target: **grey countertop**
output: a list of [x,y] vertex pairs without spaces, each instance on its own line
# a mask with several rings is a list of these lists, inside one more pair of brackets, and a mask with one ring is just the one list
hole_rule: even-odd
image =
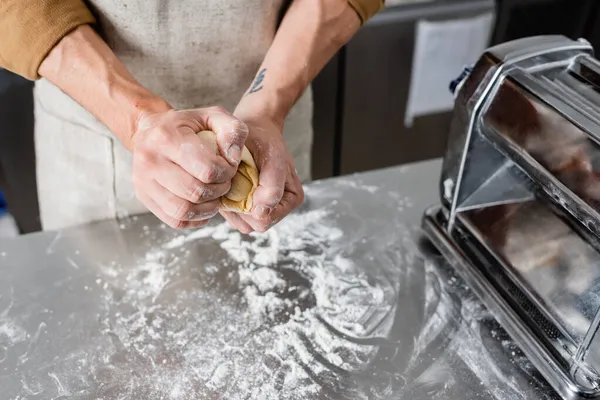
[[119,221],[107,221],[64,231],[35,234],[0,242],[0,399],[490,399],[553,399],[555,395],[506,334],[462,282],[420,237],[419,225],[423,209],[436,202],[439,160],[352,176],[318,182],[306,186],[307,201],[302,209],[265,234],[242,236],[218,222],[197,231],[180,233],[167,228],[150,215]]

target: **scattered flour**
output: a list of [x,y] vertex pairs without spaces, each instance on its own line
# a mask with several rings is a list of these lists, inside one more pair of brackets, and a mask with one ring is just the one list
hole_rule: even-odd
[[0,295],[0,307],[2,307],[2,301],[9,301],[9,302],[0,313],[0,347],[9,347],[27,340],[27,331],[20,325],[19,325],[15,319],[9,315],[11,312],[13,305],[12,299],[8,299],[4,296]]
[[[247,399],[312,399],[318,397],[325,387],[334,385],[331,376],[340,371],[358,372],[376,356],[380,346],[360,343],[356,338],[387,335],[394,315],[398,269],[393,260],[363,268],[345,255],[354,242],[345,240],[342,231],[331,222],[331,211],[320,209],[290,216],[269,232],[244,236],[222,224],[207,227],[174,238],[147,253],[138,265],[126,266],[115,263],[103,265],[94,281],[104,294],[103,312],[98,316],[103,331],[96,343],[80,355],[71,355],[61,369],[53,371],[54,388],[62,393],[92,393],[99,398],[196,399],[200,398]],[[193,252],[213,255],[206,265],[194,265]],[[67,383],[75,379],[73,372],[86,376],[78,392]],[[355,398],[367,398],[358,392]],[[373,252],[381,250],[374,245]]]
[[359,181],[358,182],[355,177],[353,178],[341,178],[336,180],[335,183],[338,186],[345,186],[360,190],[366,191],[373,194],[379,191],[380,187],[372,185],[367,185]]
[[[421,357],[449,347],[470,366],[497,399],[520,399],[509,394],[519,390],[497,370],[489,367],[493,361],[482,346],[477,324],[480,317],[469,303],[457,306],[470,322],[463,321],[445,287],[455,283],[452,279],[442,282],[428,262],[420,271],[414,255],[414,244],[407,229],[392,223],[386,228],[364,229],[359,218],[352,228],[338,226],[332,209],[323,208],[289,216],[269,232],[244,236],[221,223],[174,237],[150,250],[132,265],[114,262],[102,266],[93,280],[103,299],[97,319],[101,327],[99,335],[40,378],[22,380],[22,396],[40,394],[40,398],[155,399],[173,400],[214,399],[306,400],[320,398],[376,399],[411,398],[412,388],[423,385],[440,388],[443,397],[444,390],[457,385],[452,366],[439,359],[425,366]],[[403,295],[425,296],[422,326],[404,326],[398,306]],[[0,346],[5,336],[14,341],[25,340],[25,334],[0,314]],[[393,328],[414,334],[413,341],[383,345]],[[391,196],[394,208],[413,206],[408,198]],[[383,369],[374,375],[373,363],[393,363],[399,370]],[[412,282],[410,274],[427,274],[422,286]],[[380,190],[376,187],[363,187],[369,194]],[[374,383],[369,387],[360,386],[366,381]],[[319,192],[318,184],[309,191]],[[194,264],[201,258],[203,265]]]
[[511,400],[520,400],[526,398],[521,393],[514,377],[507,376],[497,367],[497,363],[494,356],[492,356],[478,335],[480,321],[486,317],[490,317],[487,311],[477,302],[464,302],[462,308],[462,312],[465,322],[456,333],[452,348],[471,368],[482,384],[489,388],[490,392],[496,399]]
[[13,345],[25,341],[27,337],[26,331],[13,320],[9,319],[4,319],[0,318],[0,344],[9,345]]

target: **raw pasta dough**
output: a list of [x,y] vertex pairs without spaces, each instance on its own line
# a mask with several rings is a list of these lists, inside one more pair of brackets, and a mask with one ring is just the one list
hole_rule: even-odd
[[[230,191],[221,198],[221,208],[228,211],[232,211],[242,213],[249,213],[252,208],[252,201],[254,192],[258,185],[259,179],[258,169],[252,156],[246,146],[243,147],[241,159],[236,175],[233,177]],[[216,134],[211,131],[202,131],[197,134],[203,141],[211,146],[213,151],[218,154],[218,148],[216,140]]]

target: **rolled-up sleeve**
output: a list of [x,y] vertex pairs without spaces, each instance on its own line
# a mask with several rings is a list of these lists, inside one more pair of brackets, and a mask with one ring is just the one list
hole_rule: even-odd
[[39,79],[38,69],[43,60],[56,44],[66,35],[80,25],[96,23],[94,17],[82,0],[0,0],[0,67],[14,72],[30,80]]
[[356,11],[363,24],[372,17],[384,7],[385,0],[348,0],[348,2],[352,8]]

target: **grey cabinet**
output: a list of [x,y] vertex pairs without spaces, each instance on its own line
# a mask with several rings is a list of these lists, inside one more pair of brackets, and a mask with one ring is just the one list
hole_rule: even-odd
[[314,106],[313,111],[313,124],[314,134],[312,156],[312,179],[328,178],[337,174],[336,167],[339,163],[337,156],[339,145],[338,140],[342,114],[340,98],[342,85],[340,85],[343,49],[329,62],[315,79],[312,84]]
[[33,94],[33,83],[0,68],[0,186],[4,190],[9,209],[16,219],[18,227],[21,233],[37,232],[40,228],[37,194],[34,145]]
[[410,84],[416,25],[420,19],[434,21],[470,17],[494,10],[494,0],[442,0],[407,4],[388,7],[373,18],[363,27],[314,82],[315,100],[314,124],[315,130],[315,141],[313,155],[313,173],[316,178],[363,171],[434,158],[442,155],[445,148],[451,113],[447,112],[416,118],[410,128],[405,128],[404,117]]

